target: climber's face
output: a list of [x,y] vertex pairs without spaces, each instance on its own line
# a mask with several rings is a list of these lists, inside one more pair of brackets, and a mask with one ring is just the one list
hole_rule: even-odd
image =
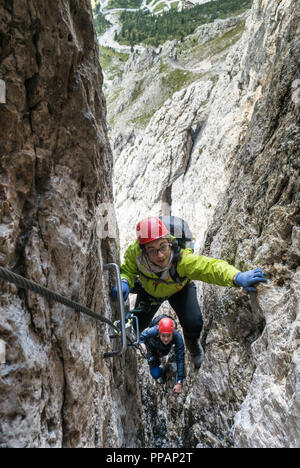
[[146,250],[147,255],[151,262],[160,267],[163,268],[167,266],[169,262],[170,256],[170,247],[169,240],[167,239],[161,238],[148,243],[145,248]]
[[169,344],[172,339],[173,335],[173,333],[159,333],[159,337],[163,344],[165,345]]

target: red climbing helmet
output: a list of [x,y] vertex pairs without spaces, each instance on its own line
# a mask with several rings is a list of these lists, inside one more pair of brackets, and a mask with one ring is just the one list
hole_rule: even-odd
[[161,220],[155,217],[149,217],[142,220],[137,224],[136,231],[137,236],[139,244],[142,245],[158,239],[163,237],[169,234],[168,230]]
[[173,333],[175,328],[174,322],[172,319],[168,318],[164,318],[159,321],[159,328],[158,328],[160,333]]

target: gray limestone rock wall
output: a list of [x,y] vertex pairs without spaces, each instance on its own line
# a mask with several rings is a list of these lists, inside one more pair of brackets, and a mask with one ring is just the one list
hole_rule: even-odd
[[[206,402],[201,395],[197,404],[194,399],[195,421],[199,416],[203,423],[204,411],[200,409],[202,401],[207,411],[211,404],[207,404],[207,398],[219,406],[222,414],[217,427],[220,434],[232,420],[231,435],[235,447],[300,447],[299,418],[299,377],[300,367],[299,340],[300,286],[299,279],[300,171],[299,97],[294,92],[294,88],[299,79],[299,58],[300,54],[299,27],[299,2],[291,2],[288,9],[277,10],[276,23],[281,32],[270,72],[262,84],[262,96],[256,104],[245,140],[236,160],[228,189],[217,209],[206,240],[205,254],[223,257],[243,270],[259,266],[265,270],[270,281],[268,285],[259,287],[257,297],[238,291],[229,291],[222,294],[211,287],[204,288],[204,301],[208,312],[206,334],[207,363],[199,380],[202,386],[194,394],[206,395]],[[212,373],[208,363],[218,361],[224,366],[223,379],[217,379],[217,365]],[[260,30],[261,38],[267,31],[268,23],[262,24]],[[229,418],[234,404],[237,409],[234,419]],[[263,16],[267,16],[269,12],[267,7]]]
[[[106,107],[102,92],[102,78],[90,4],[89,0],[27,0],[0,0],[0,77],[5,84],[5,94],[0,103],[0,152],[1,164],[0,187],[0,262],[2,266],[85,305],[110,319],[116,315],[109,301],[108,288],[114,280],[103,274],[102,265],[110,261],[119,261],[115,240],[97,240],[97,209],[101,203],[112,203],[112,187],[111,180],[112,158],[106,127]],[[132,376],[136,374],[135,362],[129,353],[126,377],[119,358],[113,361],[103,359],[103,352],[111,349],[109,330],[106,325],[1,280],[0,315],[0,332],[2,355],[0,367],[0,447],[114,447],[135,445],[139,422],[138,406]],[[127,424],[126,412],[131,412],[131,419]]]

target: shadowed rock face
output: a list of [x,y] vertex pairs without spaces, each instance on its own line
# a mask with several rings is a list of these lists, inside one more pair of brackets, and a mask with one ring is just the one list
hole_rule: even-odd
[[[66,0],[42,2],[38,0],[0,1],[0,77],[6,84],[6,103],[0,104],[0,150],[1,164],[0,187],[0,255],[1,265],[73,299],[110,318],[114,315],[108,297],[108,278],[103,276],[101,263],[118,259],[115,241],[104,241],[97,252],[96,211],[100,203],[112,202],[111,171],[111,153],[106,134],[106,109],[102,91],[102,76],[89,1]],[[127,396],[127,404],[123,406],[124,391],[114,390],[128,384],[117,360],[114,367],[101,356],[111,346],[107,327],[94,320],[1,281],[0,337],[6,343],[6,364],[0,366],[0,446],[5,447],[67,447],[120,446],[134,443],[137,427],[132,397]],[[133,416],[128,426],[123,416],[129,408]],[[128,375],[135,371],[128,362]]]

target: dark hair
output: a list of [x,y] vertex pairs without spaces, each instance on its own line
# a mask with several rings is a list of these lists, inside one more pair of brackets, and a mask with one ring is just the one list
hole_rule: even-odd
[[171,248],[173,249],[174,253],[173,260],[173,264],[175,264],[175,266],[182,260],[182,256],[181,249],[176,239],[170,239]]

